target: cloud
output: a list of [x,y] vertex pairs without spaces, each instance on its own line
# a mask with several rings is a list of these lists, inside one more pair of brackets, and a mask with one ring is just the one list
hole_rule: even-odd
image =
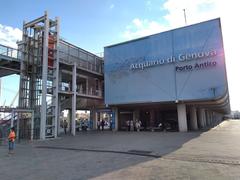
[[136,27],[142,27],[143,24],[141,20],[137,18],[136,18],[132,21],[133,23]]
[[[240,75],[239,70],[240,65],[239,56],[239,50],[240,35],[239,37],[240,27],[237,17],[240,17],[240,13],[238,9],[238,1],[230,0],[226,1],[212,0],[180,0],[167,0],[160,8],[167,12],[163,17],[167,23],[161,23],[153,20],[136,18],[128,25],[123,33],[123,37],[128,40],[130,39],[137,38],[164,31],[170,29],[177,28],[185,25],[184,14],[183,9],[186,9],[187,24],[192,24],[215,18],[220,17],[221,21],[223,36],[225,50],[226,62],[228,76],[228,80],[230,96],[231,108],[234,110],[240,110],[239,96],[240,88],[237,84],[238,84]],[[149,1],[149,5],[151,5],[151,1]]]
[[152,9],[152,2],[149,0],[145,2],[146,6],[147,9],[150,10]]
[[195,1],[189,0],[180,0],[182,1],[176,0],[168,0],[163,4],[163,8],[168,12],[164,17],[167,21],[169,26],[172,28],[180,27],[185,25],[184,15],[183,8],[186,11],[187,23],[190,24],[196,23],[202,21],[207,20],[213,17],[216,17],[217,12],[216,14],[215,8],[216,6],[214,1],[212,0],[193,0]]
[[221,23],[223,35],[225,53],[229,87],[230,97],[231,106],[232,110],[240,110],[239,96],[240,88],[238,85],[240,75],[239,70],[240,65],[239,56],[239,46],[240,38],[239,34],[240,30],[240,26],[236,17],[240,17],[240,13],[238,9],[238,1],[230,0],[226,1],[212,0],[180,0],[168,0],[163,5],[165,9],[168,13],[163,17],[167,20],[169,27],[174,28],[179,27],[184,25],[183,9],[186,9],[187,19],[188,24],[191,24],[207,20],[218,17],[222,18],[221,19]]
[[126,29],[123,34],[123,38],[129,40],[135,38],[142,37],[148,35],[154,34],[159,32],[162,31],[166,30],[166,27],[161,25],[161,24],[156,21],[150,21],[146,19],[142,20],[138,18],[134,18],[136,19],[133,19],[131,24],[126,27]]
[[17,48],[17,44],[16,43],[17,41],[22,39],[22,31],[20,29],[11,27],[9,26],[7,26],[0,24],[0,44],[1,44],[15,48]]
[[112,4],[110,5],[110,9],[112,9],[116,6],[113,4]]

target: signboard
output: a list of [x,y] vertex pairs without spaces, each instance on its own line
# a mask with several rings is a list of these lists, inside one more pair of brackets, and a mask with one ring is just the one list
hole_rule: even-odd
[[105,89],[105,103],[109,105],[115,104],[147,103],[152,102],[167,102],[183,100],[183,101],[200,100],[208,100],[215,99],[222,96],[227,91],[227,84],[224,53],[222,37],[220,19],[212,20],[181,28],[149,36],[135,40],[107,47],[106,46],[104,51]]

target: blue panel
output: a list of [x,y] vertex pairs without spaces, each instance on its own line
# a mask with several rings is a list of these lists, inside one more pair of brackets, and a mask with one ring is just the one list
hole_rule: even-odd
[[227,87],[227,83],[225,71],[224,52],[223,48],[221,31],[219,19],[213,20],[186,27],[173,30],[120,44],[114,46],[106,47],[104,52],[105,66],[105,104],[123,104],[134,103],[157,102],[163,102],[179,100],[194,100],[211,99],[222,96]]

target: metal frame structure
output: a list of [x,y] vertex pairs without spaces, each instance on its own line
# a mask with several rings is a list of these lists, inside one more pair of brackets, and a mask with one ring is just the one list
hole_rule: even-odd
[[22,41],[18,43],[18,57],[17,59],[20,64],[20,76],[19,99],[19,109],[30,109],[34,111],[34,129],[40,129],[40,139],[51,138],[57,137],[59,135],[60,123],[60,114],[63,109],[70,109],[71,120],[70,125],[72,135],[75,135],[75,131],[76,109],[87,109],[94,112],[97,107],[104,107],[103,98],[103,59],[91,53],[69,43],[59,38],[60,29],[59,22],[59,17],[54,20],[49,19],[47,11],[44,16],[23,24],[23,32]]
[[22,108],[29,108],[35,110],[35,125],[40,128],[40,138],[44,139],[47,137],[57,137],[57,129],[56,127],[58,115],[58,81],[59,59],[58,55],[59,39],[59,22],[57,17],[54,22],[48,18],[48,13],[45,11],[45,15],[37,19],[27,23],[24,22],[23,27],[23,38],[21,43],[19,43],[19,48],[22,53],[21,63],[20,84],[19,107]]

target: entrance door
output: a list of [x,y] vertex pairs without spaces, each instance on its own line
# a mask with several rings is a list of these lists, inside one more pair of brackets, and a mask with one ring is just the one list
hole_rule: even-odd
[[120,111],[119,114],[119,119],[120,125],[119,129],[122,130],[128,130],[127,123],[128,121],[132,121],[133,119],[133,112],[131,111]]
[[165,111],[161,112],[163,113],[163,119],[164,129],[168,131],[178,131],[178,122],[177,111],[171,110],[169,111]]
[[142,128],[143,126],[144,130],[147,130],[147,127],[151,126],[150,125],[150,111],[146,110],[142,110],[140,114],[140,119],[142,123]]

